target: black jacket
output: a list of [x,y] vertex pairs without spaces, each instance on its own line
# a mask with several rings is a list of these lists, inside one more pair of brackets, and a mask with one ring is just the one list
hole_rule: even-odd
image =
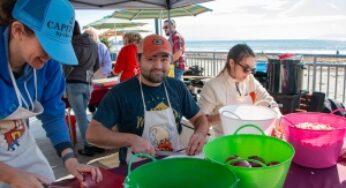
[[64,65],[64,71],[66,78],[67,83],[85,83],[89,84],[91,83],[91,79],[94,73],[99,67],[98,52],[98,48],[97,43],[92,40],[87,34],[81,34],[83,35],[78,35],[74,37],[72,42],[78,61],[78,65],[74,66],[68,65]]

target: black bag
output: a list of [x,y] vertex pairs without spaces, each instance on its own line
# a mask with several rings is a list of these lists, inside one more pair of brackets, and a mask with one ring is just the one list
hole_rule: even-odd
[[[345,105],[344,107],[343,103],[337,101],[333,99],[327,98],[329,99],[326,99],[324,103],[324,107],[322,112],[329,113],[336,109],[341,108],[345,109]],[[333,114],[338,115],[343,117],[346,117],[346,112],[339,111]]]
[[184,74],[184,75],[189,76],[203,76],[203,74],[204,68],[197,65],[196,65],[189,67],[189,68]]

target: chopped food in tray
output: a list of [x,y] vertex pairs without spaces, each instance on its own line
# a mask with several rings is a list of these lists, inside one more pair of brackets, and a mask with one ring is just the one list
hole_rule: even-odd
[[304,122],[302,123],[296,124],[295,126],[302,129],[320,130],[332,130],[335,128],[331,126],[326,124],[316,123],[308,122]]

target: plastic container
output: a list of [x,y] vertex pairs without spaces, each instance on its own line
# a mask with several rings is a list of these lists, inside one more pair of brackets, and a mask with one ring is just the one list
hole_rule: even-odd
[[[279,188],[283,187],[294,153],[294,148],[288,143],[273,137],[265,136],[261,129],[253,125],[244,125],[237,130],[234,134],[217,138],[211,141],[204,146],[203,151],[205,158],[226,166],[230,169],[233,170],[240,179],[239,186],[241,188]],[[233,166],[225,163],[225,160],[230,156],[235,154],[243,158],[255,155],[260,157],[266,161],[277,161],[281,163],[275,166],[257,167],[252,167],[252,168]],[[246,134],[238,134],[238,130],[251,126],[262,132],[262,135]]]
[[[325,168],[333,166],[337,164],[338,157],[340,156],[346,132],[346,118],[332,114],[336,111],[329,114],[325,113],[307,112],[293,113],[283,116],[280,122],[284,127],[285,131],[284,132],[285,139],[294,146],[296,153],[295,157],[292,159],[295,163],[306,167],[315,168]],[[297,124],[306,122],[315,123],[328,125],[334,128],[331,130],[318,130],[304,129],[296,127]]]
[[267,88],[270,93],[279,94],[277,93],[289,95],[299,94],[302,87],[304,64],[302,60],[303,56],[296,55],[292,54],[283,54],[278,57],[272,57],[268,59],[267,77],[268,81]]
[[[253,124],[259,126],[263,130],[264,130],[267,135],[270,135],[272,128],[272,126],[277,118],[277,113],[268,107],[252,105],[243,104],[241,105],[228,105],[223,107],[219,109],[221,120],[221,124],[225,135],[233,134],[237,129],[243,125],[248,124]],[[257,133],[258,131],[251,129],[247,129],[245,133]]]
[[68,111],[66,115],[65,116],[65,120],[67,124],[69,129],[69,133],[72,141],[74,145],[75,144],[77,143],[77,135],[76,124],[76,120],[75,115],[70,112],[72,111]]
[[[189,187],[208,188],[212,187],[225,188],[236,188],[239,180],[235,174],[229,169],[224,166],[204,159],[186,158],[174,158],[158,160],[144,153],[139,153],[132,155],[129,165],[128,174],[124,182],[124,188],[172,188]],[[154,161],[145,164],[132,171],[131,170],[132,161],[136,160],[138,156],[143,157],[150,158]]]

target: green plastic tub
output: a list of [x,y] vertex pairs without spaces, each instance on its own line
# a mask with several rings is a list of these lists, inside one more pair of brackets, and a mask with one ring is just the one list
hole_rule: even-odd
[[[239,180],[231,170],[223,165],[218,164],[207,160],[192,158],[176,158],[157,160],[147,154],[137,153],[130,159],[128,175],[124,182],[124,188],[182,188],[186,187],[201,188],[208,188],[212,187],[221,188],[236,188]],[[154,161],[145,164],[132,171],[130,170],[132,163],[138,156],[143,157],[150,158]]]
[[[233,133],[235,134],[217,138],[211,141],[204,146],[203,151],[205,158],[226,166],[230,169],[233,170],[240,179],[239,186],[241,188],[279,188],[283,186],[286,177],[294,154],[294,148],[288,143],[273,137],[265,136],[262,130],[256,126],[252,125],[243,125]],[[233,166],[224,162],[230,156],[235,154],[242,158],[247,158],[254,155],[261,157],[266,162],[273,161],[277,161],[281,163],[275,166],[253,167],[243,167]],[[245,134],[238,134],[239,130],[246,127],[252,127],[258,129],[263,135]]]

